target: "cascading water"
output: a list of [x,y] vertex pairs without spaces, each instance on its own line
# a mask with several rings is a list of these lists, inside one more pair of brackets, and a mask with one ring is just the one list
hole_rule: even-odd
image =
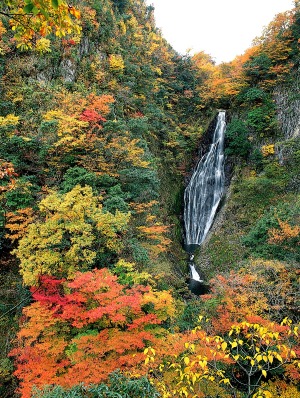
[[225,178],[224,171],[224,138],[226,126],[225,115],[225,111],[220,111],[218,117],[216,126],[213,137],[212,143],[208,152],[202,158],[195,169],[189,184],[185,190],[184,199],[184,210],[185,240],[186,250],[191,254],[189,263],[191,272],[192,279],[201,282],[200,277],[196,270],[193,261],[193,253],[196,247],[200,246],[204,240],[212,224],[219,204],[223,194]]

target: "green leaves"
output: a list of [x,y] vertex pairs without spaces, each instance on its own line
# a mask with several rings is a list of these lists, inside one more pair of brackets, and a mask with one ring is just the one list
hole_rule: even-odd
[[34,7],[35,6],[31,3],[28,3],[23,9],[24,12],[27,13],[31,13]]
[[57,10],[59,5],[59,1],[57,0],[51,0],[51,3],[54,9]]

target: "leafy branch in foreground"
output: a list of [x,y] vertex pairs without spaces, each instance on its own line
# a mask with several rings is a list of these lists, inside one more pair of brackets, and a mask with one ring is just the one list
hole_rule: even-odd
[[[191,333],[181,337],[181,342],[175,335],[169,343],[169,350],[161,354],[161,348],[157,346],[157,352],[152,348],[145,349],[144,353],[146,357],[145,362],[150,368],[149,374],[153,376],[153,381],[164,398],[171,397],[204,397],[209,388],[217,389],[222,388],[222,396],[247,397],[262,398],[270,396],[267,385],[262,383],[271,378],[274,372],[287,376],[293,381],[299,380],[300,374],[300,363],[297,358],[296,349],[298,334],[298,327],[293,325],[286,317],[280,325],[257,317],[256,321],[245,321],[232,325],[227,333],[222,336],[210,336],[200,325],[193,329]],[[168,354],[173,349],[174,355]],[[157,354],[159,360],[154,359]],[[202,320],[202,316],[198,319]]]
[[64,0],[16,0],[4,0],[0,13],[5,19],[8,19],[16,41],[18,49],[25,50],[34,48],[40,52],[50,52],[50,40],[46,38],[52,33],[59,38],[72,34],[79,37],[81,30],[79,19],[80,19],[80,11],[74,7],[70,5]]

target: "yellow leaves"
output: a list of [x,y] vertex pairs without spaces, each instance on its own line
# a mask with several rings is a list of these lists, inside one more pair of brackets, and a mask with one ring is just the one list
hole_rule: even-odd
[[119,28],[122,35],[125,35],[127,30],[126,27],[126,23],[125,25],[124,21],[120,21],[119,24]]
[[220,383],[229,384],[230,384],[230,380],[227,378],[223,378],[225,379],[221,379],[220,382]]
[[190,361],[189,357],[184,357],[184,363],[187,367],[189,365]]
[[97,253],[105,250],[118,251],[121,247],[121,242],[117,234],[126,230],[130,215],[118,212],[114,215],[102,212],[102,207],[97,198],[93,196],[92,188],[76,186],[73,190],[64,195],[56,193],[52,193],[42,200],[39,206],[43,219],[29,225],[25,234],[19,242],[19,246],[14,252],[20,260],[21,273],[25,284],[32,285],[36,284],[40,274],[45,274],[71,278],[79,270],[86,270],[94,263]]
[[267,358],[268,358],[268,360],[272,365],[273,361],[273,357],[274,359],[273,355],[271,355],[269,354]]
[[255,358],[257,362],[263,361],[262,360],[262,354],[261,356],[260,354],[255,357]]
[[200,367],[203,369],[205,369],[207,367],[207,363],[209,363],[205,360],[200,361],[198,362]]
[[158,292],[151,291],[144,294],[142,301],[143,305],[150,304],[153,306],[153,311],[160,320],[164,321],[170,318],[173,319],[176,313],[175,301],[170,292],[166,291],[162,291]]
[[36,51],[40,53],[51,52],[50,45],[51,44],[49,39],[43,38],[42,38],[36,41]]
[[112,72],[115,72],[122,73],[125,67],[124,61],[121,55],[119,54],[111,54],[109,57],[109,67]]
[[52,6],[53,1],[47,0],[38,3],[32,0],[26,0],[26,5],[23,9],[18,7],[18,3],[13,1],[8,4],[11,17],[10,24],[18,47],[22,50],[34,49],[40,52],[48,52],[49,48],[48,44],[39,41],[52,33],[58,37],[62,37],[71,34],[80,35],[81,31],[80,20],[80,11],[70,5],[64,0],[55,3],[55,7]]
[[271,156],[269,155],[274,155],[275,152],[275,148],[274,144],[269,144],[271,145],[266,145],[262,146],[261,151],[264,157]]
[[292,358],[296,358],[297,356],[294,350],[290,350],[290,354]]
[[50,121],[54,120],[58,121],[58,136],[63,136],[70,135],[70,139],[74,139],[74,133],[82,132],[81,131],[83,128],[88,127],[88,122],[80,120],[75,116],[70,116],[66,114],[63,110],[52,110],[45,113],[43,117],[45,121]]
[[120,275],[120,273],[125,274],[130,279],[131,279],[134,284],[142,284],[146,282],[151,282],[152,278],[151,274],[150,274],[145,271],[139,272],[136,268],[135,263],[128,262],[123,259],[119,259],[117,263],[115,264],[114,268],[114,272],[118,275]]
[[151,347],[147,347],[143,352],[146,357],[144,362],[146,366],[149,362],[150,362],[154,363],[155,361],[155,353],[156,355],[155,349],[154,349]]
[[282,320],[281,325],[291,325],[292,324],[292,320],[286,317]]
[[3,127],[8,127],[13,128],[18,124],[19,120],[19,116],[15,116],[14,114],[8,114],[8,115],[4,117],[0,116],[0,128]]
[[258,392],[253,395],[253,398],[273,398],[273,396],[269,391],[263,390],[259,388]]
[[227,343],[225,342],[224,341],[221,345],[222,350],[225,351],[227,347]]
[[[253,385],[253,375],[262,376],[257,379],[268,380],[268,372],[281,366],[283,370],[286,363],[290,362],[295,352],[284,341],[288,335],[288,330],[274,323],[266,321],[260,322],[257,316],[255,322],[245,321],[232,326],[229,332],[231,341],[226,334],[215,336],[208,336],[202,328],[197,327],[192,330],[190,334],[191,339],[182,343],[181,350],[174,355],[172,363],[168,369],[161,368],[161,378],[170,389],[167,391],[172,391],[171,396],[178,397],[181,390],[185,387],[189,397],[193,397],[198,391],[209,393],[206,389],[208,381],[212,383],[214,393],[220,387],[230,395],[230,389],[237,389],[231,383],[227,365],[233,366],[234,372],[245,380],[249,377],[250,382],[247,386],[251,392],[249,396],[265,398],[269,396],[262,381],[262,388]],[[293,372],[298,364],[298,361],[293,361]],[[266,339],[270,340],[269,344],[264,343]],[[205,385],[205,390],[201,390],[202,385]],[[256,394],[256,387],[260,388]],[[295,336],[291,333],[291,339]]]
[[274,353],[275,358],[281,362],[282,364],[283,360],[280,354],[278,353]]
[[119,162],[131,164],[137,167],[147,168],[149,166],[149,162],[143,160],[144,150],[138,146],[139,142],[139,139],[132,139],[129,137],[129,133],[127,133],[121,137],[116,137],[111,139],[109,143],[107,143],[106,148],[108,152],[108,156],[111,156],[114,160],[114,162],[118,164]]
[[122,241],[119,239],[117,239],[117,232],[121,232],[125,231],[129,221],[130,217],[130,213],[123,213],[117,210],[114,215],[108,212],[104,213],[100,212],[96,215],[95,219],[97,222],[96,226],[98,230],[104,238],[105,242],[105,246],[112,251],[119,252],[122,246]]

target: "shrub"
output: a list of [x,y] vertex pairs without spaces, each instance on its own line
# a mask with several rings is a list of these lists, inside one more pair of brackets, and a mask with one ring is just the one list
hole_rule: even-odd
[[83,384],[75,386],[70,389],[65,389],[60,386],[46,386],[40,390],[35,388],[33,392],[32,398],[122,398],[155,398],[159,396],[156,390],[146,377],[144,377],[137,379],[131,379],[124,376],[120,372],[115,372],[110,375],[108,384],[101,383],[103,384],[85,386]]
[[289,259],[299,261],[300,259],[300,255],[297,246],[299,246],[299,233],[297,233],[297,223],[299,224],[300,203],[296,200],[293,204],[289,202],[283,203],[276,207],[272,207],[259,219],[251,230],[243,239],[243,243],[251,249],[251,254],[257,257],[261,257],[273,259],[285,260]]
[[243,158],[247,157],[251,148],[251,144],[248,139],[248,130],[246,124],[241,120],[237,119],[233,119],[227,127],[225,136],[226,138],[226,145],[225,154],[232,156],[237,156]]

